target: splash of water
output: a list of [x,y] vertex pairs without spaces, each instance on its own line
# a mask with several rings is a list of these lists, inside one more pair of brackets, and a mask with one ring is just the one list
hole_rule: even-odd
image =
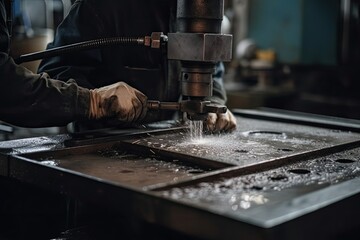
[[193,141],[200,140],[203,138],[203,122],[201,121],[190,121],[190,136]]

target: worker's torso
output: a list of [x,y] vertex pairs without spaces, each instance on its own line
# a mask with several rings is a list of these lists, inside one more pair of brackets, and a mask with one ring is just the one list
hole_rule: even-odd
[[[99,87],[119,81],[124,81],[141,91],[151,99],[156,99],[164,101],[177,101],[179,96],[179,68],[177,62],[167,62],[165,51],[142,46],[135,46],[133,47],[114,47],[102,49],[100,58],[101,66],[94,74],[89,75],[89,80],[95,87]],[[174,6],[171,10],[171,1],[152,0],[124,1],[113,1],[109,0],[101,1],[90,0],[88,4],[93,4],[100,16],[101,22],[99,26],[104,31],[100,33],[102,37],[142,37],[151,35],[152,32],[162,32],[166,34],[173,31],[170,21],[174,26],[175,22],[169,20],[175,12]]]

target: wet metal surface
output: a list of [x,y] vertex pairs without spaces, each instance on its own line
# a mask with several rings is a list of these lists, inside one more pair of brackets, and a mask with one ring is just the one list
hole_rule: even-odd
[[[300,125],[245,118],[237,116],[238,128],[234,133],[225,135],[209,135],[197,140],[191,139],[189,131],[183,128],[174,131],[150,132],[139,135],[127,135],[121,138],[106,138],[107,142],[89,144],[73,147],[62,145],[61,141],[43,137],[36,142],[26,140],[17,142],[16,148],[11,148],[11,143],[0,144],[5,152],[15,154],[9,157],[9,175],[13,178],[85,201],[89,200],[116,211],[196,237],[215,239],[239,239],[245,236],[254,239],[287,239],[294,239],[288,234],[296,232],[299,239],[303,239],[309,229],[316,230],[320,237],[332,222],[327,216],[344,217],[357,215],[359,210],[360,187],[360,133]],[[312,215],[306,213],[325,214],[321,226],[313,226]],[[342,212],[333,213],[331,203],[340,204]],[[346,226],[336,225],[331,231],[345,231]],[[360,224],[352,221],[348,225],[354,226]]]
[[55,157],[51,157],[40,160],[42,164],[71,170],[98,178],[134,187],[141,187],[164,182],[173,183],[179,180],[198,174],[207,172],[204,170],[199,168],[187,166],[178,161],[174,160],[170,162],[148,157],[144,157],[115,150],[106,150],[93,153],[79,154]]
[[68,135],[56,135],[58,136],[41,137],[37,137],[24,139],[20,139],[7,141],[0,141],[0,176],[8,176],[9,172],[9,162],[8,157],[9,155],[30,153],[46,151],[52,150],[59,149],[63,148],[64,146],[63,142],[71,137]]
[[195,157],[235,165],[246,166],[278,158],[282,158],[325,148],[349,142],[360,140],[360,134],[342,131],[325,129],[314,127],[304,126],[293,124],[280,123],[258,120],[245,121],[238,117],[238,128],[233,134],[209,135],[205,136],[201,139],[192,139],[189,132],[185,131],[178,133],[170,133],[159,136],[149,134],[148,136],[123,141],[132,145],[134,149],[138,148],[149,149],[148,153],[154,153],[154,150],[175,154],[183,154],[187,157]]
[[52,150],[60,149],[64,147],[63,141],[70,139],[70,135],[57,135],[55,136],[37,137],[13,140],[0,142],[0,153],[9,154],[7,155],[21,154],[37,152]]
[[208,208],[214,208],[221,212],[232,212],[240,214],[263,205],[269,207],[274,205],[341,182],[358,177],[360,176],[360,148],[346,151],[298,163],[287,165],[283,167],[258,173],[235,177],[227,178],[180,187],[175,187],[157,192],[162,196],[186,202]]

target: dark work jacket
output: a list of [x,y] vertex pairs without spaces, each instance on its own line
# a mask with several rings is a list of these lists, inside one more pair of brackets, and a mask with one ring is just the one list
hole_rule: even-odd
[[[129,47],[115,46],[105,48],[78,52],[48,59],[44,59],[40,65],[39,71],[47,71],[53,78],[64,80],[70,77],[74,78],[78,84],[90,88],[98,87],[120,81],[125,82],[144,93],[150,99],[164,101],[178,101],[180,96],[179,84],[180,68],[179,61],[168,61],[159,49],[153,49],[142,46]],[[69,14],[59,26],[56,32],[54,41],[48,45],[48,49],[83,41],[111,37],[139,37],[150,36],[152,32],[161,32],[165,34],[175,31],[176,9],[176,0],[77,0],[73,5]],[[222,83],[223,65],[219,63],[214,78],[214,95],[210,100],[224,104],[226,95]],[[169,119],[171,115],[154,113],[150,111],[147,115],[147,119],[154,120]]]
[[89,107],[89,90],[79,87],[73,82],[66,83],[50,79],[47,74],[35,74],[28,70],[15,64],[11,57],[8,56],[10,42],[9,35],[6,23],[6,14],[3,0],[0,0],[0,100],[0,120],[16,125],[24,127],[37,127],[62,126],[76,119],[80,119],[84,118],[88,115]]

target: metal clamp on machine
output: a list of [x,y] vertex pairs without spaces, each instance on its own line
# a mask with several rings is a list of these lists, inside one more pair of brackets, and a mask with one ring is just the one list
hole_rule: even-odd
[[144,46],[150,47],[153,48],[160,48],[165,45],[168,41],[168,37],[161,32],[154,32],[150,35],[152,36],[145,36],[144,39]]

